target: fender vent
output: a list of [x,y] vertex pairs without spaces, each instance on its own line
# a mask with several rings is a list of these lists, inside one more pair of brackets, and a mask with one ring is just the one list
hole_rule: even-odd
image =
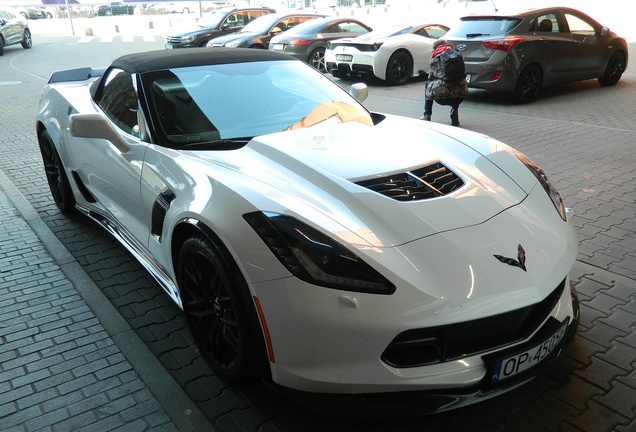
[[402,173],[393,174],[388,176],[360,181],[355,183],[357,184],[396,200],[401,201],[416,201],[429,199],[447,195],[465,185],[463,180],[452,171],[442,164],[438,162],[418,169]]

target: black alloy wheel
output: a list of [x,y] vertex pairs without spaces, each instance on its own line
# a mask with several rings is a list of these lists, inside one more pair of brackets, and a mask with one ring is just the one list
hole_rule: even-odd
[[598,79],[599,83],[604,86],[612,86],[616,84],[620,79],[625,70],[626,58],[625,54],[620,51],[613,53],[610,59],[606,68],[604,75]]
[[207,363],[220,377],[229,381],[242,381],[252,378],[257,370],[254,340],[246,310],[239,290],[247,290],[246,284],[237,269],[233,268],[219,249],[203,236],[195,236],[185,241],[180,251],[178,261],[178,283],[189,327],[197,345]]
[[74,209],[75,199],[67,176],[65,172],[64,167],[50,135],[46,130],[40,132],[39,141],[39,145],[43,160],[44,168],[48,184],[53,198],[56,205],[62,213],[69,213]]
[[520,74],[513,95],[515,101],[519,103],[528,103],[534,101],[537,97],[542,87],[543,75],[542,69],[537,64],[529,64]]
[[390,85],[400,85],[406,83],[411,77],[413,70],[413,62],[409,54],[404,51],[396,51],[390,58],[387,65],[386,80]]

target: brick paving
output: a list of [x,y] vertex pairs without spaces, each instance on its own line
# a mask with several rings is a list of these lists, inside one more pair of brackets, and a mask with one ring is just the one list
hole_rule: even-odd
[[[636,430],[636,179],[635,130],[636,75],[633,66],[615,88],[600,88],[594,80],[547,90],[537,102],[519,107],[501,96],[472,90],[460,110],[462,127],[487,134],[519,148],[541,165],[558,187],[568,206],[572,206],[581,248],[571,275],[581,298],[582,321],[574,342],[542,376],[505,396],[478,405],[434,416],[380,421],[334,419],[303,409],[271,392],[265,384],[232,386],[215,377],[198,355],[180,312],[141,267],[111,238],[85,218],[61,216],[51,201],[43,174],[33,126],[35,108],[42,82],[9,67],[4,57],[0,82],[21,81],[21,85],[0,85],[0,315],[0,431],[150,430],[287,431],[511,431],[626,432]],[[372,86],[368,108],[418,118],[422,109],[422,83],[416,81],[401,87]],[[448,122],[447,107],[435,106],[432,121]]]

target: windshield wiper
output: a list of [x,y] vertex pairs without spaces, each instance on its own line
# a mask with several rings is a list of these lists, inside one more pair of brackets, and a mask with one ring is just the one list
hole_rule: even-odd
[[240,148],[247,144],[254,137],[236,137],[238,138],[226,139],[220,139],[209,141],[200,142],[196,142],[185,144],[179,147],[179,150],[235,150]]
[[468,33],[470,34],[466,34],[467,39],[468,38],[472,38],[482,36],[490,36],[490,34],[480,33]]

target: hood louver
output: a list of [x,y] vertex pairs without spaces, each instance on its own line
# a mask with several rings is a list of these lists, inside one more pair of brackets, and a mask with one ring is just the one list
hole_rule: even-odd
[[388,176],[355,182],[359,185],[399,201],[416,201],[434,198],[446,195],[461,188],[465,184],[463,180],[453,172],[441,163],[435,163],[430,165],[407,172],[394,174]]

